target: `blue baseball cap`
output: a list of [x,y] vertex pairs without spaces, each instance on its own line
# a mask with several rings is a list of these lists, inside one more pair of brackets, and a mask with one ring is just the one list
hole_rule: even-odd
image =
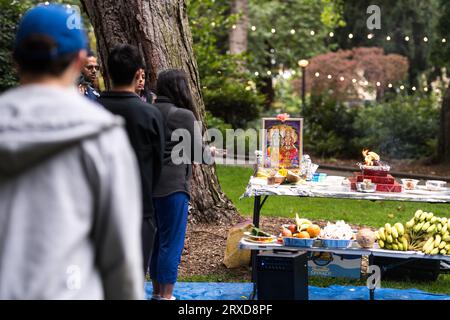
[[[81,50],[88,50],[88,41],[86,33],[83,29],[82,19],[75,7],[67,5],[50,4],[39,5],[27,11],[20,22],[16,36],[15,45],[15,52],[20,55],[33,56],[37,58],[48,58],[53,59],[68,53],[75,53]],[[56,46],[51,52],[41,53],[43,52],[33,52],[25,51],[21,46],[24,40],[34,35],[46,36],[55,42]]]

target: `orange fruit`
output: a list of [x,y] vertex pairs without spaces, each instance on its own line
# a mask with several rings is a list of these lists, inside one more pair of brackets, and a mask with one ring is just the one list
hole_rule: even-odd
[[308,232],[304,231],[300,232],[297,236],[298,238],[307,239],[311,238]]
[[321,230],[319,226],[315,224],[311,224],[307,229],[307,232],[310,236],[311,238],[315,238],[319,236]]

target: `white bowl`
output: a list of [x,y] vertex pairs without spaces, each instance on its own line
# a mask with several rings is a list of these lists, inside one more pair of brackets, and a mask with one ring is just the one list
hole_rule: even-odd
[[439,191],[447,189],[445,187],[447,183],[448,182],[443,181],[433,180],[430,180],[426,181],[426,188],[431,191]]
[[413,179],[401,179],[404,189],[408,190],[412,190],[416,189],[416,187],[419,182],[419,180]]

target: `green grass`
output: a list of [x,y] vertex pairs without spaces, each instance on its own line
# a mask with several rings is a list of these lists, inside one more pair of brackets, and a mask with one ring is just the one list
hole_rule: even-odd
[[[300,217],[318,220],[344,220],[349,223],[374,227],[381,227],[386,223],[405,222],[410,219],[417,209],[433,212],[438,215],[445,216],[450,216],[450,205],[407,202],[381,201],[376,202],[355,200],[320,199],[293,197],[279,197],[273,196],[268,198],[261,212],[261,216],[288,217],[295,218],[295,213],[299,213]],[[216,166],[221,186],[243,216],[253,216],[253,198],[239,199],[243,193],[253,170],[249,168],[222,166]],[[450,294],[450,275],[441,274],[436,282],[420,282],[382,281],[382,287],[389,288],[407,289],[414,288],[433,293]],[[333,279],[317,277],[310,277],[310,285],[322,287],[327,287],[331,285],[353,285],[360,286],[366,283],[362,280]],[[185,278],[184,281],[200,281],[217,282],[236,281],[231,272],[227,275],[209,275]]]
[[[261,216],[289,217],[294,218],[297,212],[300,217],[318,220],[325,220],[329,221],[342,220],[352,224],[376,227],[381,227],[386,223],[405,222],[409,220],[414,214],[417,209],[421,209],[425,211],[430,211],[440,216],[450,216],[450,204],[435,204],[408,202],[384,201],[377,201],[375,202],[364,200],[330,199],[316,198],[306,198],[283,196],[271,196],[267,200],[261,212]],[[247,198],[239,200],[244,191],[253,170],[248,168],[223,166],[217,166],[219,180],[223,190],[236,206],[241,214],[245,216],[252,216],[253,212],[253,208],[254,198]]]

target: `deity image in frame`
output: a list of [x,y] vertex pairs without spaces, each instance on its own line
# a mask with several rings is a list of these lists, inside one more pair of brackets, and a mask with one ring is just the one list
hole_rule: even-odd
[[283,122],[275,118],[262,118],[263,140],[262,139],[263,154],[263,159],[264,167],[269,168],[299,169],[303,151],[303,134],[303,118],[289,118]]

